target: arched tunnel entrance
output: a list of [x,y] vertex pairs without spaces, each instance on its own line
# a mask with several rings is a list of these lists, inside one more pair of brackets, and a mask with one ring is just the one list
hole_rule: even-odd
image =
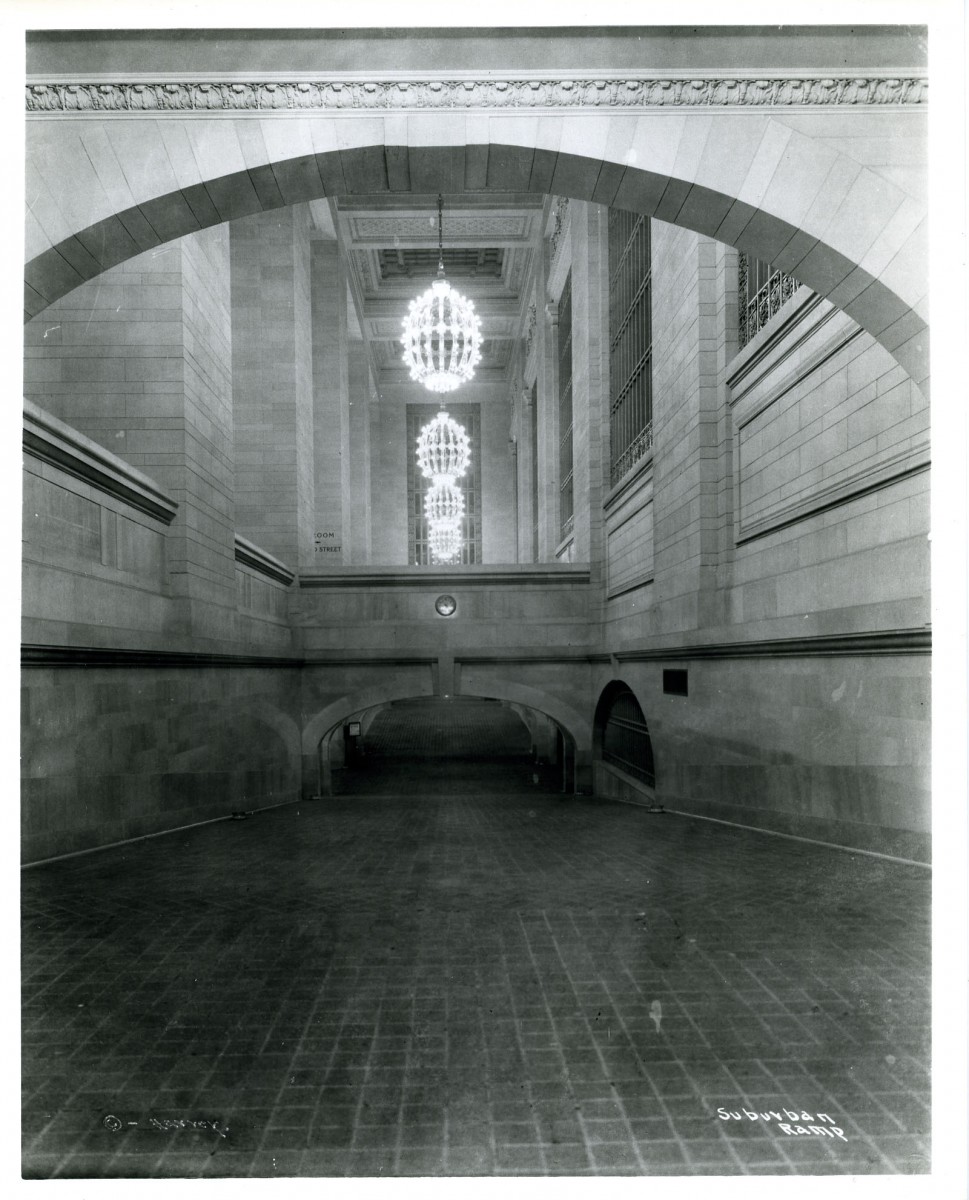
[[465,697],[424,697],[396,701],[357,713],[329,732],[321,744],[322,776],[328,776],[331,795],[430,794],[497,792],[573,792],[575,788],[575,744],[571,735],[545,714],[522,705],[487,698]]

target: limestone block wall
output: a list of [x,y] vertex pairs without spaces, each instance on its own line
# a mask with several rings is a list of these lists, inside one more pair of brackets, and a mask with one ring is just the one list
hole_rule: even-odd
[[[805,289],[740,353],[736,341],[736,256],[725,248],[654,222],[654,460],[606,498],[608,592],[604,649],[616,657],[613,674],[637,690],[651,733],[656,761],[658,799],[672,807],[745,823],[925,859],[929,854],[928,415],[922,394],[892,358],[846,315]],[[676,697],[663,692],[663,668],[687,669],[690,694]],[[597,787],[642,800],[642,791],[598,772]],[[630,582],[617,596],[616,579]]]
[[654,576],[653,529],[654,515],[652,469],[651,462],[644,461],[642,469],[633,472],[629,484],[620,484],[609,495],[603,507],[605,526],[605,579],[607,600],[612,601],[635,594],[629,604],[642,603]]
[[293,697],[298,695],[298,671],[275,668],[87,666],[24,667],[21,693],[23,861],[28,862],[298,798],[299,792],[299,741]]
[[316,518],[314,493],[313,380],[310,286],[310,217],[306,205],[297,205],[230,223],[233,344],[232,366],[233,376],[234,476],[238,532],[290,566],[311,557]]
[[781,629],[827,631],[926,627],[929,620],[929,446],[928,407],[920,391],[884,350],[845,315],[812,295],[801,293],[772,333],[765,330],[728,369],[735,449],[736,543],[730,618],[752,632]]
[[[302,577],[299,591],[292,597],[292,618],[305,653],[329,652],[385,654],[392,651],[435,655],[470,650],[524,648],[595,648],[598,637],[596,626],[590,623],[591,597],[587,571],[564,568],[531,576],[525,567],[493,572],[485,568],[433,572],[427,567],[384,573],[346,570],[339,576]],[[444,591],[456,598],[457,612],[444,618],[435,611],[435,599]]]
[[166,534],[176,512],[175,503],[146,478],[42,410],[30,405],[25,420],[25,450],[23,479],[22,638],[27,645],[102,645],[108,635],[115,646],[162,645],[171,620],[172,601],[166,559]]
[[490,394],[481,404],[481,477],[482,561],[486,564],[504,564],[516,562],[517,557],[514,458],[511,450],[509,418],[510,410],[505,398]]
[[[805,655],[699,661],[688,658],[619,663],[618,676],[636,692],[650,731],[656,771],[655,797],[668,808],[925,861],[930,858],[930,687],[925,657],[917,655]],[[663,694],[663,668],[687,669],[688,696]],[[609,679],[604,673],[595,684],[598,694]],[[626,788],[626,798],[636,798],[635,789]]]
[[234,607],[234,524],[231,443],[231,338],[228,284],[228,234],[225,226],[218,226],[137,256],[74,290],[25,326],[25,397],[152,478],[179,506],[166,536],[166,557],[172,594],[178,602],[172,632],[180,636],[215,636]]

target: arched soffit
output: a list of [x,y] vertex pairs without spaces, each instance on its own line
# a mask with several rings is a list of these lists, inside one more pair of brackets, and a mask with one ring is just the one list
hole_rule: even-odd
[[[310,717],[304,725],[302,736],[302,751],[304,755],[313,755],[322,739],[349,718],[370,709],[384,707],[398,700],[434,700],[433,694],[416,692],[412,686],[403,685],[399,687],[373,688],[355,695],[341,697]],[[544,714],[566,731],[582,750],[590,745],[591,725],[576,710],[537,689],[514,683],[490,680],[481,688],[470,689],[462,688],[462,695],[472,698],[495,699],[521,704]]]
[[[783,122],[785,112],[755,108],[715,112],[681,106],[660,111],[604,116],[593,111],[565,115],[430,113],[340,119],[285,111],[286,120],[205,117],[195,111],[166,121],[118,113],[42,118],[28,125],[26,312],[29,318],[86,280],[150,248],[219,223],[300,202],[353,195],[486,191],[547,193],[619,207],[691,229],[775,263],[842,309],[885,346],[921,387],[927,378],[927,252],[924,204],[887,177],[834,147],[823,121],[851,116],[852,132],[864,135],[868,111],[835,106],[818,116],[818,137]],[[109,187],[93,169],[88,144],[97,140],[111,161],[115,185]],[[920,121],[922,112],[902,112],[906,121]]]

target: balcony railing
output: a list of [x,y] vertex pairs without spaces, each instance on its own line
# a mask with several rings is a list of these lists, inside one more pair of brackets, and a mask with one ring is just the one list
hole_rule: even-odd
[[[769,266],[741,254],[739,262],[740,328],[740,343],[741,349],[754,337],[794,294],[799,286],[798,280],[780,270],[771,270]],[[750,284],[755,281],[750,276],[763,276],[765,270],[769,272],[765,281],[748,297]]]
[[650,421],[635,437],[611,466],[610,482],[613,487],[625,476],[635,463],[644,457],[651,449],[653,444],[652,431],[652,425]]

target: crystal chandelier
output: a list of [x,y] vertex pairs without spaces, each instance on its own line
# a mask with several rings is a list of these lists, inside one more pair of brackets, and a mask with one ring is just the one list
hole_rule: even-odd
[[425,514],[431,528],[443,528],[459,529],[465,510],[465,503],[463,494],[458,486],[445,480],[431,486],[425,497],[424,504]]
[[445,563],[454,561],[460,554],[463,542],[459,529],[445,528],[431,528],[429,536],[429,542],[431,553],[435,561]]
[[473,377],[475,367],[480,360],[480,324],[472,303],[454,290],[444,277],[443,248],[443,199],[438,195],[439,266],[437,278],[429,289],[410,303],[408,315],[402,322],[404,331],[401,341],[404,347],[403,361],[409,366],[411,379],[421,383],[432,392],[445,393],[452,391]]
[[421,429],[417,442],[417,456],[419,468],[424,477],[435,481],[456,479],[464,474],[470,461],[469,439],[463,427],[451,418],[443,409],[436,417]]
[[429,529],[429,548],[434,562],[451,562],[459,556],[463,547],[461,528],[465,512],[465,501],[462,491],[455,481],[466,472],[470,464],[470,441],[464,428],[443,410],[422,428],[417,439],[417,462],[422,476],[433,481],[424,498],[424,509]]

